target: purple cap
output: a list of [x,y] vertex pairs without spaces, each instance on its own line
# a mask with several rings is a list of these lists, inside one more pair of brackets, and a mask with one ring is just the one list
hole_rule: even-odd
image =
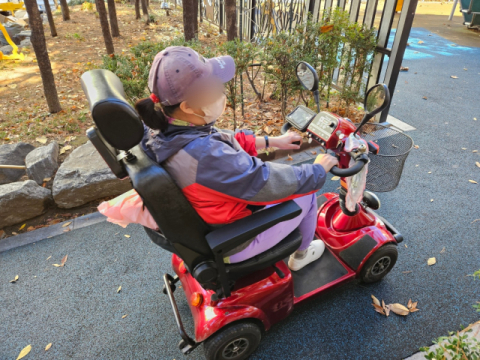
[[165,49],[156,55],[152,64],[149,75],[148,84],[149,90],[158,97],[162,105],[168,106],[178,104],[186,100],[186,94],[189,88],[200,78],[216,77],[224,83],[228,82],[234,77],[235,71],[235,66],[233,58],[229,56],[222,56],[209,59],[206,59],[191,48],[180,46],[172,46]]

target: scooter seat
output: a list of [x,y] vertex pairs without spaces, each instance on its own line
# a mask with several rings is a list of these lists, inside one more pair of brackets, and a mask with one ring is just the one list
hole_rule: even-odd
[[256,256],[239,263],[227,264],[225,266],[229,280],[235,280],[254,272],[273,265],[298,249],[302,241],[302,236],[300,232],[297,228],[275,246]]

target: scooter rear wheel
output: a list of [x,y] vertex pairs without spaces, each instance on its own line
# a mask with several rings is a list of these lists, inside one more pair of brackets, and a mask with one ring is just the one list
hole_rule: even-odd
[[223,329],[220,330],[205,341],[204,344],[205,355],[207,360],[242,360],[246,359],[255,351],[259,344],[261,339],[261,331],[258,325],[252,322],[244,321],[232,324]]
[[393,244],[386,244],[375,251],[371,257],[367,261],[363,267],[360,273],[360,280],[365,283],[370,283],[380,281],[384,276],[388,274],[395,264],[398,256],[397,246]]

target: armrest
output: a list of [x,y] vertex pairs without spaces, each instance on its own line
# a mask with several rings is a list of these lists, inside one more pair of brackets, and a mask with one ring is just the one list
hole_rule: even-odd
[[280,222],[292,219],[301,214],[301,208],[292,200],[280,204],[258,212],[215,230],[206,235],[206,239],[210,247],[214,253],[224,253],[235,248],[264,231]]

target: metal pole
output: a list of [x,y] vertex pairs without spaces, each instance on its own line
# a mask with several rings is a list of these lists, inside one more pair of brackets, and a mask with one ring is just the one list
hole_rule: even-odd
[[9,165],[0,165],[0,169],[12,169],[25,170],[26,168],[26,166]]
[[[385,82],[389,89],[392,99],[393,97],[395,88],[398,78],[410,31],[413,23],[415,12],[417,6],[418,0],[405,0],[398,23],[389,61],[387,67],[385,77]],[[383,110],[380,118],[380,122],[385,122],[387,118],[389,110],[391,104],[389,104],[387,108]]]
[[448,21],[451,21],[453,17],[455,10],[457,6],[458,0],[454,0],[453,6],[450,14],[448,18]]

